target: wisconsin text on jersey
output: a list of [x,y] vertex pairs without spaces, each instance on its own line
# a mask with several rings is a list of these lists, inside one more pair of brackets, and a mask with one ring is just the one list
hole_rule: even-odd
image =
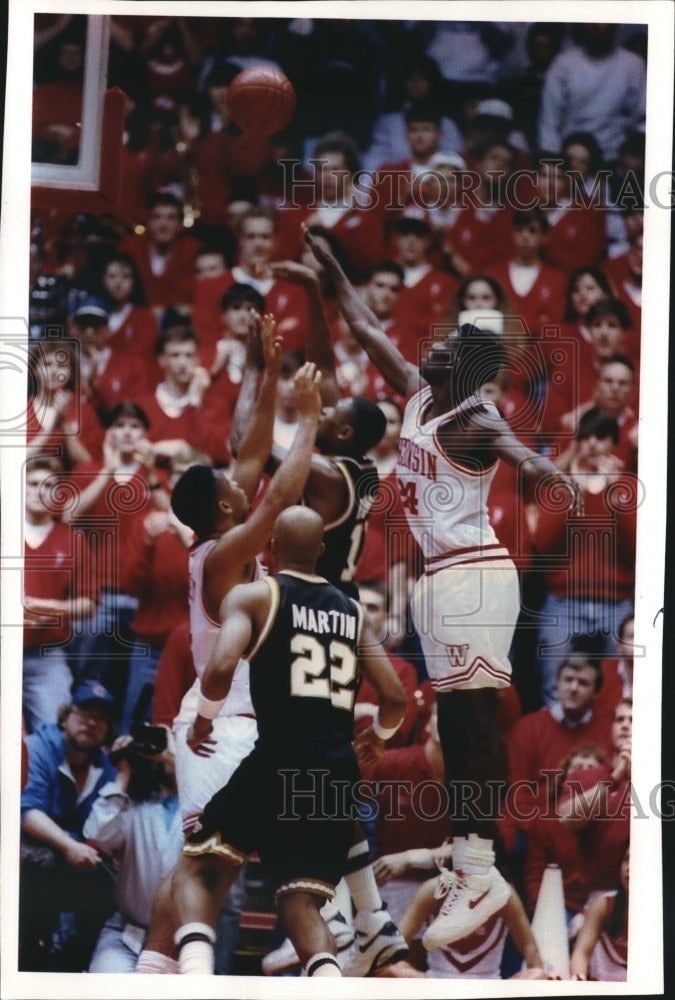
[[437,469],[437,456],[423,448],[413,441],[401,437],[399,443],[399,449],[398,464],[415,472],[421,473],[428,478],[435,478]]
[[335,610],[320,610],[316,611],[309,607],[292,603],[293,627],[318,634],[331,634],[350,639],[355,639],[357,622],[356,616],[349,615]]

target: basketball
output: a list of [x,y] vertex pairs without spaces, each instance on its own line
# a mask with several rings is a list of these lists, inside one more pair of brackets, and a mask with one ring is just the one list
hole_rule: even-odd
[[237,75],[228,87],[226,101],[228,111],[234,123],[245,132],[267,135],[272,135],[284,128],[290,121],[295,108],[296,98],[294,89],[288,78],[279,70],[270,66],[262,65],[248,68]]

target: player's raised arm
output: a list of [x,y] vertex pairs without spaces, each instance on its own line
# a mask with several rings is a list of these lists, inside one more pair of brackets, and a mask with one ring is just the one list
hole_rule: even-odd
[[316,272],[306,265],[293,261],[281,261],[270,264],[272,273],[276,277],[299,284],[305,289],[308,308],[308,321],[305,348],[305,360],[315,364],[322,375],[321,386],[322,400],[325,406],[334,405],[341,395],[337,380],[334,353],[330,330],[321,299],[320,280]]
[[[275,321],[272,315],[266,314],[260,323],[256,314],[251,311],[246,367],[234,414],[230,448],[236,456],[232,477],[244,490],[249,500],[256,494],[261,475],[272,448],[276,391],[282,361],[282,338],[275,336]],[[264,380],[259,392],[260,380],[264,373]]]
[[383,331],[377,318],[350,282],[330,249],[308,231],[304,238],[315,256],[325,267],[335,288],[340,309],[354,336],[392,388],[401,395],[410,396],[419,388],[420,380],[418,369],[404,359],[396,347]]
[[569,508],[577,514],[583,514],[583,499],[577,484],[546,457],[535,452],[520,441],[504,419],[496,413],[471,413],[470,428],[482,437],[486,444],[493,449],[496,456],[520,471],[526,481],[535,488],[542,487],[556,492],[561,490],[567,495]]
[[297,502],[302,494],[311,465],[318,421],[322,408],[320,393],[321,374],[312,363],[306,363],[296,373],[294,382],[298,415],[298,424],[293,442],[286,456],[277,469],[269,484],[260,504],[245,522],[232,528],[218,544],[227,550],[227,557],[242,565],[257,555],[264,547],[270,536],[275,519],[281,511]]

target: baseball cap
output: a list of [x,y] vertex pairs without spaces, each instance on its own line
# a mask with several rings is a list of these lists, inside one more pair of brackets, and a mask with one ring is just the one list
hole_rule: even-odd
[[101,684],[97,683],[85,684],[79,687],[72,696],[71,700],[72,704],[77,706],[89,702],[101,702],[109,706],[114,705],[114,698]]
[[108,320],[109,316],[109,312],[106,302],[101,298],[94,296],[87,296],[77,303],[71,314],[72,318],[76,319],[83,316],[90,316],[97,317],[104,320]]
[[499,118],[512,122],[514,118],[513,110],[507,102],[496,98],[490,98],[480,101],[475,110],[475,117],[481,116]]
[[462,170],[466,170],[466,163],[462,156],[456,153],[447,151],[439,151],[433,154],[428,163],[428,168],[433,168],[444,165],[449,166],[455,169]]
[[429,234],[432,230],[428,217],[425,210],[419,206],[410,205],[406,207],[402,214],[394,223],[394,230],[398,233],[416,233],[422,235]]

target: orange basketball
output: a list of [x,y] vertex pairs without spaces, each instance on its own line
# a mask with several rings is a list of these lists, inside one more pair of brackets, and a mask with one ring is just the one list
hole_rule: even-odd
[[286,76],[278,69],[265,65],[248,67],[237,75],[227,88],[226,102],[229,113],[234,123],[244,131],[264,135],[272,135],[284,128],[290,121],[295,108],[296,98],[294,88]]

